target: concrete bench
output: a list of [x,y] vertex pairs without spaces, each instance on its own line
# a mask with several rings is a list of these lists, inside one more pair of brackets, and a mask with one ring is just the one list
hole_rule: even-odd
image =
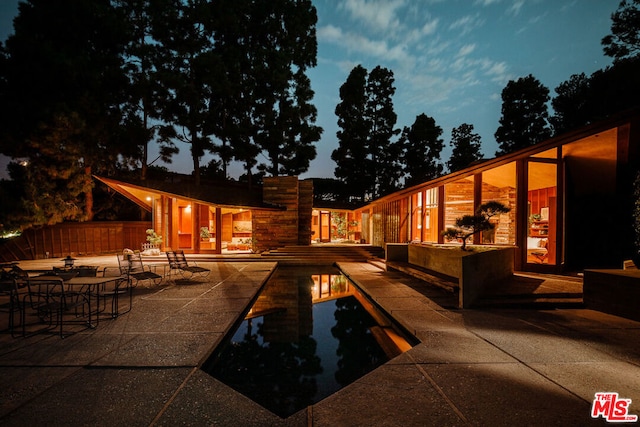
[[598,270],[585,270],[584,274],[583,295],[584,304],[586,308],[638,321],[640,321],[640,270],[636,269],[602,269]]

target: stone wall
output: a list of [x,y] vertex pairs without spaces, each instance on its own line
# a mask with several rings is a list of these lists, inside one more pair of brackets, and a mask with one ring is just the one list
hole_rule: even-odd
[[263,202],[282,208],[279,210],[254,210],[252,217],[254,250],[261,252],[267,250],[289,245],[310,245],[313,195],[313,186],[312,181],[300,181],[294,176],[281,176],[279,177],[265,177],[263,187]]

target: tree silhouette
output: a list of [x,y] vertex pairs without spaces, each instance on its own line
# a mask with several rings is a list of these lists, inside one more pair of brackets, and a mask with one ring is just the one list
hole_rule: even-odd
[[373,198],[389,193],[397,189],[402,170],[400,163],[401,145],[390,140],[400,132],[395,127],[397,116],[394,110],[392,98],[395,92],[393,71],[377,66],[369,74],[366,87],[367,95],[366,112],[370,129],[368,139],[368,149],[370,161],[369,165],[371,169],[368,175],[372,177],[371,193]]
[[569,130],[588,124],[591,114],[589,110],[591,94],[590,79],[583,73],[571,75],[570,79],[560,84],[555,90],[557,95],[551,100],[555,115],[549,119],[556,135]]
[[267,156],[269,163],[263,163],[258,167],[273,176],[282,175],[296,175],[306,171],[316,155],[314,143],[320,139],[322,129],[315,125],[317,110],[311,102],[313,95],[309,78],[305,74],[307,69],[316,65],[317,43],[315,32],[315,25],[317,21],[316,11],[310,0],[286,1],[254,2],[250,37],[254,40],[251,51],[254,78],[258,83],[255,87],[252,107],[256,129],[254,141]]
[[495,155],[498,156],[516,151],[547,139],[551,136],[551,131],[547,123],[548,115],[547,103],[549,99],[549,90],[531,75],[509,82],[502,92],[502,115],[499,121],[500,125],[495,133],[495,137],[500,149]]
[[612,34],[605,36],[601,42],[603,46],[604,53],[608,56],[613,57],[615,61],[631,58],[637,56],[640,52],[640,0],[622,0],[618,6],[618,10],[611,15],[612,24],[611,29]]
[[452,129],[452,133],[450,145],[453,147],[452,154],[449,161],[447,162],[447,166],[450,172],[454,172],[465,168],[474,162],[484,158],[480,151],[481,147],[481,138],[479,134],[473,132],[474,126],[465,123],[456,128]]
[[444,142],[440,137],[442,134],[442,128],[436,125],[434,118],[430,117],[423,113],[417,116],[411,127],[405,127],[401,137],[401,142],[403,146],[402,160],[404,165],[405,181],[406,186],[413,185],[433,179],[441,175],[443,171],[443,166],[440,160],[440,154],[444,146]]
[[397,118],[393,106],[392,97],[395,92],[393,72],[377,65],[370,73],[359,64],[350,73],[347,79],[340,89],[341,102],[337,105],[335,111],[338,118],[338,126],[342,129],[337,132],[339,147],[333,151],[331,157],[336,163],[335,176],[346,184],[350,190],[350,196],[363,201],[372,199],[396,189],[402,172],[399,160],[402,146],[390,139],[399,132],[394,128]]
[[553,126],[555,134],[578,128],[606,118],[616,113],[637,107],[640,103],[640,95],[637,90],[640,86],[640,57],[619,60],[605,69],[596,71],[589,78],[583,73],[571,76],[569,80],[560,84],[555,90],[558,95],[551,101],[555,114],[550,120]]
[[108,173],[117,166],[119,153],[126,151],[120,130],[123,123],[122,105],[125,101],[126,79],[122,71],[122,54],[127,34],[119,24],[119,18],[108,0],[87,2],[76,0],[61,0],[54,3],[44,0],[30,0],[19,4],[19,15],[14,19],[14,33],[7,39],[4,66],[1,71],[4,84],[2,105],[0,152],[13,157],[28,159],[26,173],[18,173],[30,190],[25,191],[21,203],[31,217],[23,218],[25,226],[55,223],[63,219],[84,220],[93,218],[93,173]]
[[331,158],[336,162],[335,177],[347,185],[351,196],[362,201],[366,200],[372,178],[370,174],[371,169],[368,148],[368,136],[371,126],[366,114],[367,102],[366,82],[367,76],[367,70],[360,65],[352,69],[345,82],[341,86],[339,91],[341,102],[336,106],[335,113],[338,118],[339,129],[336,134],[340,145],[332,153]]
[[[134,165],[140,164],[140,179],[145,180],[147,176],[149,149],[149,143],[155,139],[159,125],[155,120],[159,119],[161,108],[156,78],[158,55],[157,42],[153,39],[155,11],[168,7],[168,3],[161,4],[161,0],[113,0],[116,12],[120,14],[121,25],[127,33],[127,41],[124,47],[123,57],[125,61],[124,68],[129,84],[126,91],[127,101],[123,104],[125,125],[120,137],[129,142],[122,153],[126,157],[130,157]],[[160,146],[160,156],[165,162],[170,163],[172,155],[177,153],[178,149],[170,139]]]

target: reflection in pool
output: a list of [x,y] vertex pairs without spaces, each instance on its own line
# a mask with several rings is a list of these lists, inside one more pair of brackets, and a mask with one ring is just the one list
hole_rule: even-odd
[[208,373],[281,417],[285,417],[321,400],[411,347],[386,316],[378,311],[349,280],[336,269],[332,269],[313,274],[306,270],[286,267],[277,269],[238,328],[226,343],[220,346],[203,367]]

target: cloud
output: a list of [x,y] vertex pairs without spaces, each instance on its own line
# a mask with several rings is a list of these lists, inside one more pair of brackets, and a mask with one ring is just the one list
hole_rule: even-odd
[[403,66],[412,66],[416,60],[406,50],[406,45],[402,44],[390,44],[383,40],[370,39],[360,34],[352,32],[346,32],[339,28],[332,25],[327,25],[317,29],[317,37],[320,42],[327,42],[338,45],[349,51],[376,58],[394,61]]
[[459,50],[457,56],[461,57],[462,56],[467,56],[472,53],[475,49],[476,45],[474,44],[469,44],[462,46]]
[[[367,68],[379,65],[393,70],[397,91],[395,101],[412,111],[435,111],[447,108],[457,110],[472,102],[470,88],[487,84],[495,89],[508,81],[508,67],[506,63],[497,61],[480,53],[487,50],[480,40],[464,35],[486,24],[481,13],[452,16],[441,15],[435,16],[426,8],[418,8],[415,3],[403,0],[388,1],[376,0],[345,0],[338,7],[347,12],[344,20],[317,28],[318,43],[332,45],[330,56],[342,49],[347,51],[348,60],[332,61],[340,70],[347,73],[358,63]],[[486,6],[507,0],[483,0],[476,3]]]
[[491,4],[496,4],[501,2],[503,0],[476,0],[475,4],[478,4],[484,7],[489,6],[493,5]]
[[338,6],[342,8],[350,13],[352,17],[364,23],[372,28],[385,31],[394,29],[400,26],[400,20],[397,16],[397,10],[402,8],[405,4],[405,0],[346,0]]
[[466,15],[461,17],[455,21],[450,24],[448,28],[452,31],[458,31],[461,36],[465,35],[484,24],[484,20],[483,20],[477,15]]
[[510,15],[515,16],[519,15],[525,3],[525,0],[517,0],[508,8],[507,13]]
[[439,19],[432,19],[424,24],[421,29],[420,33],[423,35],[430,35],[435,33],[437,29],[439,23]]

